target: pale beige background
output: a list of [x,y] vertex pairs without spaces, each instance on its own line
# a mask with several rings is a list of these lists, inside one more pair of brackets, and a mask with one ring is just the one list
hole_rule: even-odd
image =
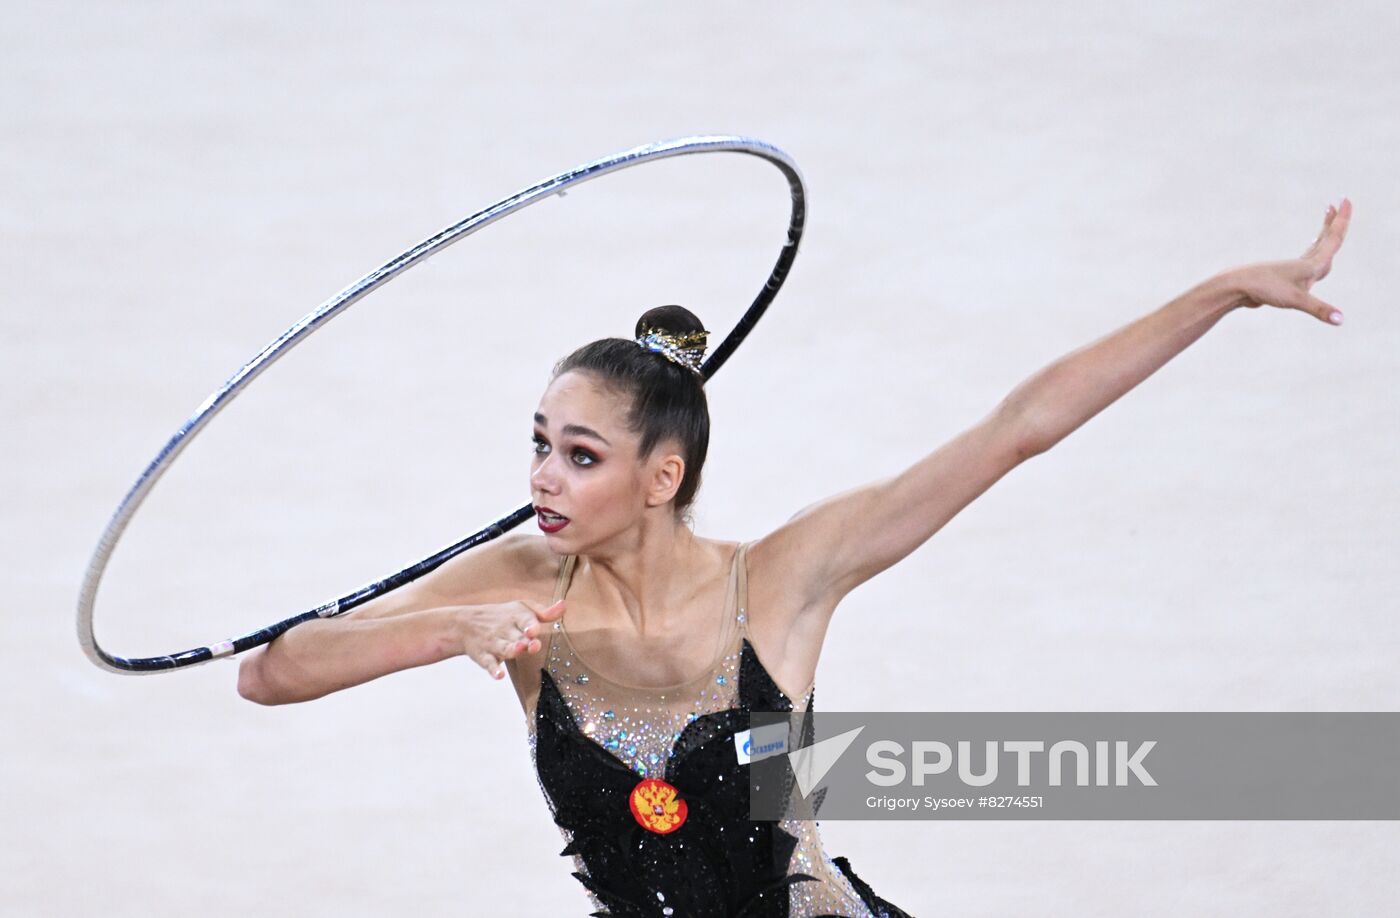
[[[149,679],[104,674],[80,656],[72,621],[81,574],[108,514],[170,433],[241,364],[321,300],[419,240],[502,196],[575,164],[652,140],[699,133],[750,133],[790,151],[810,183],[810,228],[786,290],[745,347],[710,385],[715,431],[697,528],[710,537],[754,539],[812,500],[903,468],[978,418],[1025,375],[1233,264],[1295,255],[1314,236],[1327,202],[1354,198],[1353,235],[1318,293],[1347,311],[1341,329],[1278,310],[1240,312],[1050,453],[1015,471],[913,556],[854,593],[836,614],[818,677],[818,706],[837,710],[1392,710],[1400,700],[1396,578],[1400,321],[1396,316],[1400,27],[1388,3],[598,5],[345,4],[10,3],[0,25],[0,258],[4,427],[0,910],[12,915],[582,915],[588,910],[531,771],[515,697],[465,660],[396,676],[308,705],[260,709],[236,696],[231,662]],[[598,180],[473,237],[353,308],[256,382],[183,456],[134,521],[98,597],[100,637],[131,656],[205,643],[304,609],[416,560],[526,502],[527,422],[552,360],[594,336],[626,333],[643,307],[678,300],[727,329],[763,280],[783,233],[787,196],[777,171],[745,156],[677,159]],[[1393,909],[1400,826],[1365,822],[822,823],[826,842],[887,898],[924,915],[1358,915]]]

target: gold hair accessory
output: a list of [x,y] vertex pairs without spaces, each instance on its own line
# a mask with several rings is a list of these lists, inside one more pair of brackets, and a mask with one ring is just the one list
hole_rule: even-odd
[[635,339],[641,348],[655,352],[703,377],[700,366],[709,332],[704,330],[682,334],[670,334],[661,329],[648,327],[644,333]]

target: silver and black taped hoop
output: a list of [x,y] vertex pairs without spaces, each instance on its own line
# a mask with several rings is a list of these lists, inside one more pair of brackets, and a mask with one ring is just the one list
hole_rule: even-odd
[[790,187],[791,207],[787,238],[772,271],[750,307],[700,368],[706,382],[728,360],[765,312],[783,284],[798,249],[806,217],[806,189],[800,172],[786,152],[759,140],[737,136],[709,135],[674,139],[644,145],[573,168],[509,196],[430,237],[354,283],[297,322],[267,346],[199,406],[146,467],[111,517],[90,559],[79,596],[77,621],[79,641],[88,657],[101,668],[122,674],[148,674],[166,672],[229,656],[263,645],[301,622],[340,615],[424,575],[460,553],[501,536],[533,515],[528,503],[464,539],[392,575],[318,607],[233,639],[171,654],[131,658],[112,655],[98,644],[93,625],[95,599],[100,581],[121,534],[153,486],[198,432],[260,373],[330,319],[389,280],[455,242],[512,213],[574,185],[625,168],[673,156],[714,152],[731,152],[752,155],[768,161],[781,171]]

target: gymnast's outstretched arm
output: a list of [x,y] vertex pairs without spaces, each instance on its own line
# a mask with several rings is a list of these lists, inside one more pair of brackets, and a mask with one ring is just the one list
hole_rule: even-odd
[[806,593],[793,603],[797,618],[830,615],[843,595],[908,555],[1017,464],[1046,451],[1138,384],[1200,337],[1233,309],[1266,305],[1303,311],[1322,321],[1340,324],[1341,312],[1311,294],[1312,285],[1326,276],[1344,237],[1352,208],[1345,198],[1339,209],[1329,206],[1320,235],[1300,258],[1234,268],[1207,279],[1164,305],[1108,335],[1066,354],[1024,380],[986,417],[901,473],[848,491],[808,507],[757,543],[750,554],[764,558],[766,569],[782,571],[784,584]]

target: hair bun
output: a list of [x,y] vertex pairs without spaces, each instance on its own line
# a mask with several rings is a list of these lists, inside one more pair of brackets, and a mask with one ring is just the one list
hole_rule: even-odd
[[656,353],[675,364],[691,371],[703,380],[702,364],[708,342],[708,332],[693,313],[681,306],[670,304],[648,310],[637,322],[635,340],[642,348]]
[[653,307],[643,313],[636,323],[634,335],[638,337],[652,330],[657,330],[674,335],[681,335],[698,333],[707,334],[706,330],[698,317],[685,307],[674,304]]

